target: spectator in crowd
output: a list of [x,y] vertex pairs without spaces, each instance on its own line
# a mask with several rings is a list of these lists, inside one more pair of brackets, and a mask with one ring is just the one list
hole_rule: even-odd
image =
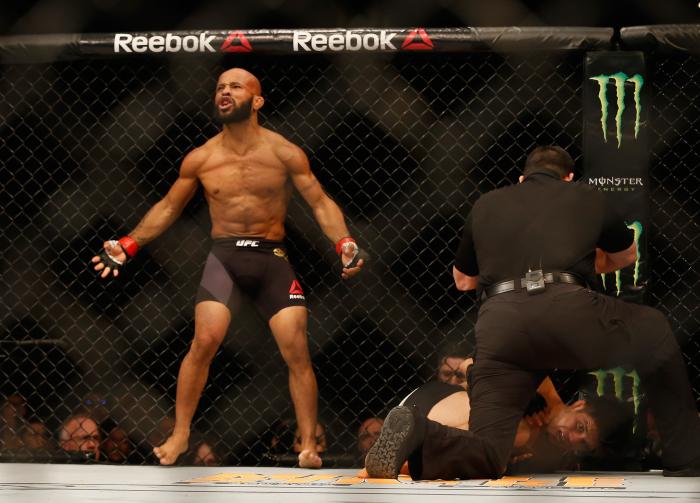
[[113,416],[114,408],[117,404],[113,397],[107,392],[93,389],[83,395],[79,405],[73,413],[86,415],[92,418],[98,425],[102,439],[106,439],[114,428],[120,426]]
[[101,438],[98,425],[91,417],[81,414],[77,414],[68,418],[62,425],[59,431],[59,446],[66,452],[73,455],[80,453],[84,456],[85,460],[99,461],[100,457],[100,442]]
[[213,444],[207,440],[202,440],[202,441],[194,443],[191,456],[192,460],[191,464],[198,466],[221,466],[221,458],[214,448],[212,446]]
[[378,417],[370,417],[362,422],[358,430],[358,439],[357,441],[358,451],[363,461],[367,453],[379,436],[384,420]]
[[467,378],[465,370],[465,361],[473,362],[471,357],[454,350],[443,352],[439,355],[436,376],[438,380],[449,384],[466,385]]
[[23,428],[26,422],[27,409],[25,399],[20,395],[15,393],[10,395],[3,401],[0,412],[0,449],[7,450],[19,449],[23,446],[21,437]]
[[46,426],[43,422],[36,421],[30,421],[23,430],[22,439],[23,446],[32,451],[41,451],[47,453],[49,453],[53,451],[55,447],[50,430]]
[[[110,402],[106,394],[95,391],[91,391],[83,397],[79,411],[89,416],[101,426],[110,420]],[[106,425],[111,429],[113,425]]]
[[[300,431],[293,418],[284,418],[276,421],[262,440],[266,447],[267,451],[261,454],[264,463],[276,466],[295,466],[298,462],[298,455],[302,448]],[[325,453],[329,456],[329,462],[335,463],[340,459],[338,453],[328,453],[328,444],[326,434],[326,428],[323,422],[318,422],[315,431],[315,446],[318,453]],[[346,463],[352,463],[352,456],[346,456],[347,460]]]
[[126,431],[117,425],[110,430],[102,444],[101,449],[107,460],[113,463],[126,463],[132,450],[132,444]]
[[272,461],[277,456],[291,452],[294,441],[294,430],[293,421],[289,418],[285,418],[276,421],[271,427],[264,440],[267,447],[267,452],[262,455]]

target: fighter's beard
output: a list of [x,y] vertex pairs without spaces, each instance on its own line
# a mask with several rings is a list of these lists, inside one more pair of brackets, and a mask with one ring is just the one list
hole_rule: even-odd
[[243,122],[250,118],[252,111],[252,96],[248,101],[242,102],[229,113],[225,115],[221,113],[216,104],[214,106],[213,120],[220,125],[224,125]]

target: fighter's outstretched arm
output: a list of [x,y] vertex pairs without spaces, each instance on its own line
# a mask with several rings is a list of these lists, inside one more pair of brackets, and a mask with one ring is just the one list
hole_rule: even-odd
[[[292,183],[313,211],[316,220],[324,233],[332,242],[340,245],[338,252],[342,254],[341,261],[346,265],[354,259],[357,247],[344,247],[342,242],[350,236],[342,211],[338,206],[327,194],[311,170],[307,156],[299,147],[290,144],[284,147],[282,158],[288,167]],[[346,279],[358,273],[364,263],[364,259],[360,259],[355,266],[350,268],[344,267],[342,277]]]
[[136,227],[129,235],[119,241],[110,240],[103,243],[104,253],[93,257],[91,261],[94,265],[94,269],[101,272],[100,277],[105,278],[112,272],[114,276],[118,276],[118,265],[123,264],[129,256],[133,256],[138,248],[148,243],[164,232],[177,218],[196,192],[198,186],[197,175],[197,170],[203,156],[195,150],[186,156],[181,165],[179,176],[165,196],[149,210]]

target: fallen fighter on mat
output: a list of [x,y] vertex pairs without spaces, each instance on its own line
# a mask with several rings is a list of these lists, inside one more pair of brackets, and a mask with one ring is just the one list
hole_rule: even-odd
[[[631,428],[631,418],[624,404],[607,398],[594,398],[586,401],[579,400],[569,405],[564,404],[548,376],[538,387],[536,397],[531,402],[518,426],[508,472],[521,471],[522,467],[535,471],[549,471],[570,468],[577,457],[594,452],[611,437],[618,434],[620,429]],[[399,404],[417,409],[418,413],[445,426],[468,430],[470,407],[469,395],[465,387],[436,381],[431,381],[413,391]],[[364,468],[357,476],[365,478],[370,477]],[[408,467],[405,462],[400,473],[408,475]]]

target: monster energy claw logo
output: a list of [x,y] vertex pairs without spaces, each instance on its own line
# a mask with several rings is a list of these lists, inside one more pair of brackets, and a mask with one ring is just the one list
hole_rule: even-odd
[[[632,397],[634,408],[634,415],[637,416],[641,399],[640,386],[640,378],[637,372],[633,370],[629,372],[621,367],[611,369],[602,369],[588,373],[596,378],[596,394],[601,397],[605,395],[606,387],[606,383],[608,375],[612,376],[614,389],[614,396],[621,401],[625,399],[623,386],[624,378],[629,377],[632,381]],[[634,429],[636,430],[636,419]]]
[[[639,278],[641,254],[639,243],[640,238],[643,232],[643,227],[640,221],[635,221],[627,225],[627,228],[633,230],[634,234],[634,242],[637,249],[637,256],[634,267],[633,286],[637,287]],[[621,293],[622,287],[621,274],[621,270],[615,271],[616,291],[618,297]],[[601,274],[602,283],[604,290],[606,287],[606,274]]]
[[598,96],[600,102],[601,112],[601,124],[604,140],[607,144],[607,124],[609,103],[607,91],[609,82],[613,81],[615,85],[617,108],[615,119],[617,144],[619,149],[622,141],[622,119],[625,108],[625,83],[630,81],[634,86],[635,121],[634,132],[634,137],[637,139],[640,127],[641,109],[642,111],[641,98],[641,90],[645,81],[641,75],[636,74],[631,77],[621,71],[611,75],[606,75],[602,74],[589,79],[598,82],[599,89]]

